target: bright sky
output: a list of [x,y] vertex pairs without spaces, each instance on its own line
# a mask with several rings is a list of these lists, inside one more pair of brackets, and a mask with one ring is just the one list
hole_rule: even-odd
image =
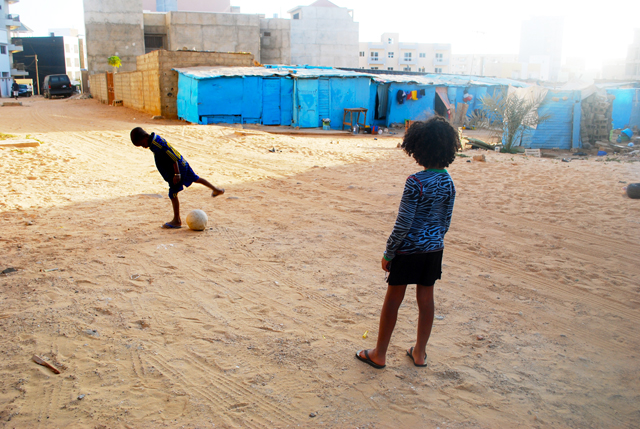
[[[515,0],[463,0],[432,2],[412,0],[333,0],[338,6],[347,7],[354,10],[355,20],[360,23],[360,42],[379,41],[382,32],[399,32],[401,41],[429,43],[451,43],[453,54],[518,54],[521,21],[534,16],[561,16],[565,18],[563,47],[563,56],[584,58],[589,68],[600,68],[603,61],[626,58],[628,46],[632,43],[634,17],[640,16],[640,3],[636,0],[610,0],[595,3],[602,6],[598,8],[589,3],[572,0],[537,0],[533,2],[523,2]],[[34,36],[46,36],[48,28],[77,28],[84,34],[82,0],[22,0],[11,6],[11,13],[21,14],[21,21],[34,30]],[[281,17],[288,17],[287,11],[296,6],[312,4],[313,0],[233,0],[232,5],[241,7],[242,13],[260,13],[270,17],[277,13]]]

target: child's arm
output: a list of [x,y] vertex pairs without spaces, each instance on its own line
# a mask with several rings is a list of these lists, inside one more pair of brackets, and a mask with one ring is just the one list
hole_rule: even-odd
[[401,201],[396,222],[393,230],[387,242],[386,250],[384,256],[384,260],[391,261],[394,257],[397,250],[408,233],[412,224],[421,192],[419,185],[411,175],[406,182]]

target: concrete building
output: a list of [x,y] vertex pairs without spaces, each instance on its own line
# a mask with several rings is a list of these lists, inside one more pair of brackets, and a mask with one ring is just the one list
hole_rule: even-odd
[[260,19],[260,62],[267,64],[292,64],[291,53],[291,20],[274,17],[269,19],[264,18]]
[[81,69],[83,68],[85,62],[83,57],[84,53],[82,48],[83,44],[83,38],[78,33],[78,29],[59,29],[48,29],[50,36],[59,37],[63,37],[65,58],[66,73],[74,85],[77,85],[81,83]]
[[229,0],[143,0],[143,10],[151,12],[161,12],[180,11],[201,12],[224,13],[240,13],[240,7],[232,6]]
[[291,63],[298,65],[325,66],[353,68],[358,66],[357,57],[359,42],[359,24],[354,21],[353,10],[338,6],[327,0],[319,0],[308,6],[299,6],[288,11],[291,18],[290,24],[291,32],[290,38],[291,42]]
[[624,59],[619,59],[617,60],[610,60],[603,63],[602,69],[600,78],[604,79],[613,80],[621,80],[627,78],[627,61]]
[[626,78],[629,79],[640,80],[640,28],[636,28],[634,34],[634,38],[633,43],[629,45],[627,57],[626,62]]
[[562,59],[563,27],[563,18],[559,17],[536,17],[522,23],[519,57],[519,61],[523,64],[522,78],[545,80],[546,81],[554,81],[558,80]]
[[113,71],[113,67],[108,65],[108,57],[115,55],[121,59],[122,65],[119,71],[134,71],[136,67],[136,57],[145,53],[144,40],[143,6],[141,0],[83,0],[86,37],[87,57],[87,67],[91,74],[106,71]]
[[383,33],[380,42],[359,42],[359,62],[358,66],[362,69],[404,71],[431,73],[450,73],[451,45],[439,43],[414,43],[400,42],[399,33]]

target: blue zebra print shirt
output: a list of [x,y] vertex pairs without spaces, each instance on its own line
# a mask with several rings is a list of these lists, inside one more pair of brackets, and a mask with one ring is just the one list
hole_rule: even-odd
[[444,237],[450,226],[456,192],[453,181],[446,170],[425,170],[409,176],[406,182],[395,226],[387,242],[385,256],[387,260],[391,260],[398,254],[411,254],[433,252],[444,249]]

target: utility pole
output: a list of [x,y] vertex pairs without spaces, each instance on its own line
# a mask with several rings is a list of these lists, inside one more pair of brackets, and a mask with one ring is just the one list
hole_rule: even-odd
[[39,78],[38,55],[25,55],[25,57],[33,57],[35,58],[36,74],[36,81],[37,91],[37,95],[40,95]]

